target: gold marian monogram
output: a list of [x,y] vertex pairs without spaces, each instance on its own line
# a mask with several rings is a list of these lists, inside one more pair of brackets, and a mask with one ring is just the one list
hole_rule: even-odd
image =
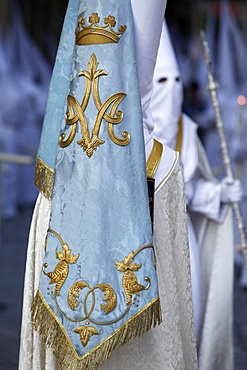
[[[67,97],[68,111],[66,118],[66,123],[72,128],[67,139],[65,133],[60,134],[59,145],[64,148],[71,144],[76,134],[76,124],[79,120],[83,137],[77,142],[83,149],[90,158],[99,145],[105,144],[104,141],[98,137],[101,124],[103,119],[107,122],[107,128],[110,139],[116,144],[122,146],[128,145],[130,141],[130,134],[126,131],[122,132],[122,138],[116,137],[112,126],[118,124],[123,120],[123,112],[116,109],[120,103],[127,94],[121,93],[117,93],[111,96],[102,104],[99,96],[98,85],[98,78],[103,75],[107,75],[107,72],[103,70],[98,70],[98,64],[96,56],[93,53],[88,64],[88,71],[84,70],[77,75],[80,76],[84,76],[86,80],[85,93],[81,105],[79,103],[75,97],[70,95]],[[87,107],[92,92],[92,95],[98,112],[92,132],[91,136],[90,136],[86,118],[84,113]],[[108,108],[110,112],[106,112]]]
[[[143,277],[148,284],[145,286],[139,283],[135,272],[142,268],[142,264],[133,263],[135,258],[143,249],[154,247],[151,245],[143,246],[135,252],[131,251],[128,255],[124,257],[123,261],[115,261],[116,270],[123,273],[122,284],[126,299],[126,307],[123,307],[121,315],[113,320],[107,321],[103,320],[99,322],[93,318],[93,313],[99,300],[96,296],[97,290],[103,293],[102,302],[100,306],[106,317],[116,309],[118,303],[116,291],[108,284],[104,283],[100,283],[92,287],[84,280],[78,280],[70,287],[67,296],[67,301],[70,308],[73,312],[81,304],[83,308],[84,315],[76,319],[68,316],[62,309],[59,304],[59,299],[62,288],[69,275],[69,265],[76,263],[79,257],[79,254],[74,255],[69,247],[57,232],[48,228],[48,233],[53,234],[59,241],[62,248],[62,252],[56,251],[56,257],[59,261],[52,272],[46,272],[48,265],[46,262],[43,266],[43,272],[50,280],[49,284],[55,284],[55,288],[48,288],[49,294],[53,294],[57,308],[64,318],[70,322],[79,323],[85,322],[85,325],[81,325],[75,328],[74,332],[80,335],[80,341],[85,348],[92,335],[98,335],[100,334],[95,327],[89,324],[104,326],[111,325],[121,320],[128,312],[133,304],[138,307],[139,301],[136,296],[140,296],[140,292],[149,289],[151,284],[149,277]],[[81,302],[80,294],[82,290],[87,290]],[[91,301],[91,308],[89,307]],[[47,243],[47,237],[45,243]]]

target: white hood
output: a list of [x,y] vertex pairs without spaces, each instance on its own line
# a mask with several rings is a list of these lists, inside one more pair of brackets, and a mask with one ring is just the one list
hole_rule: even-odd
[[174,149],[175,147],[179,119],[182,110],[183,92],[183,88],[180,74],[174,50],[170,38],[166,22],[164,22],[162,32],[154,75],[153,84],[153,91],[150,105],[154,123],[154,137],[159,141],[169,146]]

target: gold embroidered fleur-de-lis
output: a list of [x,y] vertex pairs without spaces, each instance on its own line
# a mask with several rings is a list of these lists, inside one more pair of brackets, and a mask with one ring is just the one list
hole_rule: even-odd
[[56,258],[61,261],[55,266],[54,271],[50,272],[45,272],[44,268],[48,267],[48,265],[44,263],[43,270],[44,274],[50,278],[50,280],[49,284],[57,283],[56,284],[54,295],[59,297],[60,291],[64,283],[67,278],[69,271],[69,264],[74,264],[77,260],[79,256],[79,254],[75,255],[71,254],[71,251],[66,243],[62,243],[62,253],[57,250],[56,251]]
[[138,271],[142,266],[142,264],[131,263],[134,261],[135,254],[133,251],[129,253],[129,255],[125,257],[123,262],[115,261],[117,270],[123,272],[124,272],[124,274],[122,280],[122,284],[125,292],[126,298],[126,304],[127,306],[131,304],[132,299],[132,295],[135,294],[139,296],[139,292],[148,288],[138,283],[138,280],[134,272],[134,271]]
[[[117,93],[111,96],[103,103],[101,101],[99,96],[98,81],[99,77],[107,74],[107,72],[102,69],[98,70],[98,63],[95,54],[92,55],[88,64],[88,71],[84,70],[77,75],[80,77],[85,77],[86,82],[85,87],[85,91],[82,103],[80,104],[74,96],[70,95],[67,97],[68,111],[66,118],[67,125],[71,126],[71,130],[67,139],[65,133],[60,134],[59,145],[64,148],[71,144],[76,134],[76,124],[79,120],[82,134],[82,138],[76,142],[83,148],[89,158],[100,145],[104,144],[105,141],[99,138],[99,132],[103,118],[107,123],[108,135],[115,144],[122,146],[128,145],[130,141],[130,136],[128,132],[124,131],[122,133],[122,138],[116,137],[112,126],[118,124],[123,120],[123,112],[116,109],[126,95],[125,93]],[[98,111],[97,115],[91,135],[90,135],[85,114],[84,114],[88,104],[92,92],[95,105]]]
[[91,326],[86,326],[82,325],[73,330],[75,331],[74,332],[80,335],[80,340],[83,346],[85,347],[89,341],[92,335],[96,335],[99,334],[99,333],[95,327]]

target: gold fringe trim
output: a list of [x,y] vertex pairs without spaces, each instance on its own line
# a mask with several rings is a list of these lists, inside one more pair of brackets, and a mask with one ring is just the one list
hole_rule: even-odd
[[35,185],[44,196],[49,200],[51,200],[54,183],[54,170],[50,167],[45,164],[38,156],[36,159],[36,163],[35,176],[34,183]]
[[103,363],[109,358],[113,351],[115,349],[135,338],[161,323],[161,310],[159,296],[155,299],[134,316],[130,318],[127,322],[109,337],[107,338],[95,348],[82,357],[80,358],[75,351],[67,334],[59,321],[44,299],[40,291],[38,291],[32,303],[31,311],[34,327],[40,334],[47,346],[52,348],[55,355],[59,361],[61,370],[97,370],[99,365]]

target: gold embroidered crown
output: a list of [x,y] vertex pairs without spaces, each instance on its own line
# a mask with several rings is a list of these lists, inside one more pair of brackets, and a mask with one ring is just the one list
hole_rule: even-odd
[[110,15],[103,20],[105,25],[99,25],[100,18],[97,13],[93,13],[89,18],[89,25],[85,27],[85,19],[82,17],[79,18],[78,25],[75,32],[76,36],[76,44],[79,45],[102,44],[107,43],[116,43],[120,40],[120,36],[124,33],[127,27],[126,25],[120,26],[118,32],[114,31],[113,27],[117,24],[114,16]]

